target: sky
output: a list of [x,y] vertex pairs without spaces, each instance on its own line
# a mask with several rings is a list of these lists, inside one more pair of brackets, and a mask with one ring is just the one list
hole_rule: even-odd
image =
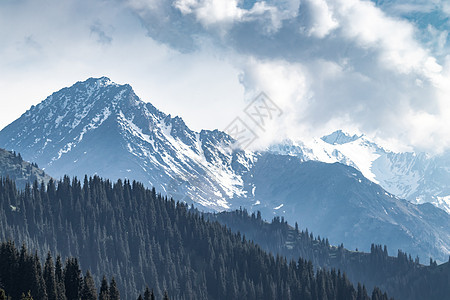
[[59,89],[91,77],[108,76],[113,82],[130,84],[143,101],[150,102],[164,112],[181,116],[192,129],[225,129],[237,116],[251,125],[243,111],[260,92],[264,92],[283,112],[275,118],[263,130],[259,128],[257,148],[287,138],[304,140],[330,133],[337,129],[369,136],[395,150],[413,150],[437,153],[450,149],[450,62],[448,37],[450,9],[449,1],[433,0],[373,1],[363,0],[104,0],[0,0],[0,129],[12,122],[28,109]]

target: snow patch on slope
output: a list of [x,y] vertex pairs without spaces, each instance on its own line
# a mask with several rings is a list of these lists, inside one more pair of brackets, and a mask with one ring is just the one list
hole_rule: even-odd
[[371,143],[362,136],[347,143],[339,143],[331,144],[321,139],[315,139],[306,144],[303,142],[286,141],[282,143],[282,146],[276,145],[269,147],[269,151],[275,152],[275,153],[295,156],[299,156],[305,160],[314,160],[329,163],[339,162],[356,168],[368,179],[378,184],[377,176],[372,169],[373,164],[382,154],[386,153],[384,150]]
[[91,121],[88,125],[84,126],[83,130],[82,131],[78,137],[78,143],[81,142],[84,136],[87,132],[95,129],[102,125],[104,121],[109,118],[110,114],[111,116],[111,111],[109,107],[107,107],[103,109],[101,113],[96,115]]

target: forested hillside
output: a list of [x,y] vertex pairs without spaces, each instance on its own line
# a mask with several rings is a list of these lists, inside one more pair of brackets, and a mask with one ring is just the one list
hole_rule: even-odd
[[386,246],[372,244],[370,253],[346,250],[343,245],[335,247],[329,244],[328,239],[313,236],[308,230],[300,231],[297,224],[293,227],[288,225],[284,218],[275,217],[270,224],[262,219],[259,213],[250,215],[244,209],[231,212],[224,212],[216,214],[208,214],[208,218],[226,225],[235,232],[239,232],[260,245],[264,250],[290,258],[300,257],[312,261],[314,266],[329,269],[334,268],[339,269],[346,273],[353,283],[362,282],[369,289],[374,286],[378,286],[397,299],[411,300],[416,299],[446,299],[450,293],[450,262],[438,266],[435,260],[427,261],[428,266],[419,263],[419,259],[405,253],[400,250],[396,250],[397,256],[393,257],[388,255],[388,250]]
[[[319,270],[315,273],[312,263],[302,259],[289,261],[279,255],[275,257],[263,251],[260,247],[216,222],[211,222],[195,212],[191,211],[183,204],[164,199],[153,190],[145,189],[141,183],[125,181],[112,182],[98,178],[85,178],[83,183],[66,177],[57,184],[51,180],[47,186],[35,183],[32,187],[27,186],[23,192],[18,192],[13,181],[4,178],[0,182],[0,236],[2,240],[11,239],[19,243],[23,242],[33,249],[38,249],[41,257],[49,251],[66,256],[78,257],[82,270],[90,269],[93,274],[104,274],[115,277],[123,299],[133,299],[148,285],[154,287],[156,297],[162,297],[165,289],[173,299],[369,299],[361,285],[357,290],[341,272]],[[372,294],[372,299],[388,299],[376,288]],[[93,276],[97,283],[100,278]]]
[[[65,300],[70,299],[95,300],[120,300],[120,292],[114,277],[112,277],[109,284],[107,279],[104,275],[98,289],[90,271],[88,269],[83,277],[77,258],[67,258],[64,265],[60,256],[58,255],[55,263],[50,252],[48,252],[44,265],[41,258],[35,252],[34,256],[23,244],[19,252],[13,241],[0,243],[0,300],[15,299],[22,299],[26,300],[39,299]],[[153,290],[146,287],[143,298],[139,296],[141,300],[156,300]],[[167,292],[165,292],[163,300],[169,300]]]
[[21,189],[25,188],[26,183],[32,184],[36,179],[39,183],[42,181],[46,183],[50,180],[50,176],[49,176],[42,170],[38,168],[37,164],[33,163],[29,163],[23,160],[20,153],[5,150],[0,147],[0,176],[4,177],[8,177],[15,180],[16,186]]
[[98,299],[120,300],[120,293],[114,278],[112,278],[109,284],[104,276],[99,290],[97,288],[91,273],[88,269],[83,277],[77,258],[67,258],[64,265],[60,256],[57,257],[55,263],[50,252],[48,253],[44,264],[41,264],[41,260],[37,253],[33,254],[28,251],[24,244],[19,251],[12,241],[0,243],[0,300],[7,299],[8,296],[12,299],[74,299],[93,300]]

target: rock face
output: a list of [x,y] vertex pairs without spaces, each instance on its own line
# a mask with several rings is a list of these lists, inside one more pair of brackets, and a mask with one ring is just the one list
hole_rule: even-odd
[[[20,152],[25,159],[36,162],[53,176],[60,177],[66,174],[79,177],[96,174],[110,179],[127,178],[140,181],[177,200],[196,203],[209,210],[222,210],[241,206],[251,210],[261,210],[264,217],[283,216],[290,222],[296,222],[335,243],[343,243],[350,248],[369,249],[371,243],[387,244],[390,249],[401,249],[426,260],[430,256],[445,261],[450,253],[450,216],[429,204],[415,205],[400,199],[384,190],[374,182],[364,177],[366,169],[359,162],[366,158],[357,160],[342,152],[332,152],[331,163],[342,157],[337,165],[313,161],[315,153],[306,147],[292,145],[280,145],[265,152],[253,152],[236,149],[232,138],[223,132],[203,130],[199,132],[191,131],[181,118],[165,114],[150,104],[140,100],[129,85],[119,85],[104,77],[96,79],[92,78],[56,92],[24,114],[0,132],[0,146]],[[339,132],[322,140],[330,149],[364,141],[364,137],[347,135]]]

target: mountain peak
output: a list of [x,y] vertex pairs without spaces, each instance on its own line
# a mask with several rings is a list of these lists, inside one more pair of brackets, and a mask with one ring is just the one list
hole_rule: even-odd
[[77,84],[94,84],[100,87],[111,85],[115,86],[119,86],[118,84],[114,82],[109,78],[105,76],[103,76],[99,78],[94,78],[92,77],[82,82],[77,82]]
[[122,99],[126,99],[125,95],[133,92],[131,87],[128,84],[120,85],[112,81],[107,77],[102,77],[98,78],[89,78],[84,81],[79,81],[69,87],[66,87],[54,93],[35,107],[40,111],[43,109],[48,111],[48,116],[58,115],[65,116],[75,114],[80,111],[92,106],[97,102],[104,102],[104,104],[118,102]]
[[358,135],[354,134],[353,136],[341,130],[338,130],[328,135],[321,137],[321,141],[322,140],[327,143],[333,145],[340,144],[344,144],[352,142],[362,137],[362,135]]

